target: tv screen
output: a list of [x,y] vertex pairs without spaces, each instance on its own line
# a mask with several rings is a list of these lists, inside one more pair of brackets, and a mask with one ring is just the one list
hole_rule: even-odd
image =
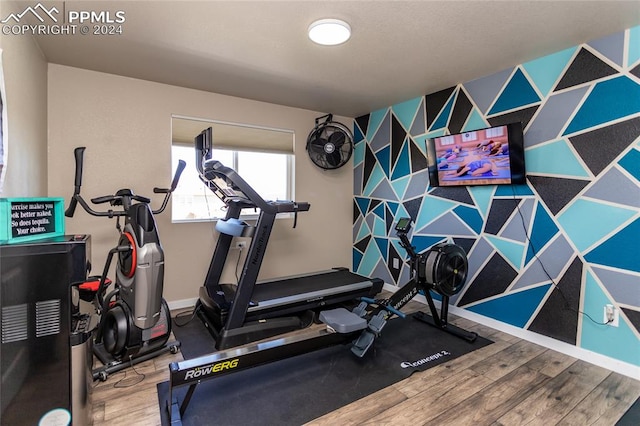
[[493,127],[427,139],[428,166],[430,183],[432,187],[479,185],[514,184],[525,184],[524,144],[522,124],[518,122]]

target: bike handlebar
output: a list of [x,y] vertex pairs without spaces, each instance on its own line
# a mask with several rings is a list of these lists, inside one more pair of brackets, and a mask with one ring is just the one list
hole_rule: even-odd
[[[127,211],[117,211],[109,210],[104,212],[93,210],[86,202],[80,194],[82,181],[83,167],[83,158],[86,147],[77,147],[74,151],[76,166],[75,170],[74,191],[70,201],[69,206],[65,212],[65,216],[73,218],[78,202],[86,212],[94,216],[106,216],[110,217],[127,215]],[[151,199],[146,197],[133,194],[130,190],[120,190],[114,195],[102,196],[91,199],[91,203],[98,204],[109,202],[113,205],[121,205],[126,196],[133,200],[150,205]],[[179,160],[170,188],[166,189],[154,188],[154,193],[166,193],[160,208],[151,212],[154,214],[164,212],[171,194],[175,189],[186,164],[183,160]]]
[[84,151],[87,147],[78,147],[74,149],[75,163],[74,193],[71,199],[69,206],[65,212],[65,216],[69,217],[73,217],[75,210],[77,206],[78,202],[77,196],[79,196],[80,191],[81,187],[83,170],[83,159]]
[[154,188],[154,192],[166,192],[166,194],[161,207],[157,210],[152,211],[154,215],[163,212],[165,209],[169,200],[171,194],[176,188],[181,175],[183,171],[186,166],[186,162],[182,160],[179,160],[171,185],[170,189],[159,189],[159,191],[155,190],[159,188]]

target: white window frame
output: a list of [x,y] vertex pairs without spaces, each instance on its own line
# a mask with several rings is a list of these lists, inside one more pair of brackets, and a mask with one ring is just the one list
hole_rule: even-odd
[[443,136],[439,137],[439,141],[441,146],[445,146],[452,145],[455,143],[455,136],[451,135],[446,135],[448,136]]
[[486,138],[499,137],[504,135],[505,133],[505,126],[501,126],[497,127],[489,128],[485,130]]

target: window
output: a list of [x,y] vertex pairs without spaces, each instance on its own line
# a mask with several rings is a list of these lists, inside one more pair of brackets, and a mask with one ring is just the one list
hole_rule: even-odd
[[[241,177],[251,185],[264,200],[288,200],[293,198],[291,192],[291,183],[292,155],[283,153],[260,152],[223,149],[214,149],[212,156],[223,164],[236,170]],[[225,206],[204,184],[200,179],[195,164],[195,150],[193,146],[175,143],[172,146],[172,166],[174,171],[177,166],[178,160],[183,159],[187,164],[182,174],[178,185],[172,196],[172,221],[176,222],[187,221],[203,221],[224,218],[226,214]],[[256,214],[253,210],[245,209],[240,217],[249,218]]]
[[492,138],[492,137],[496,138],[504,135],[505,126],[501,126],[499,127],[489,128],[485,130],[486,136],[488,138]]
[[471,142],[477,140],[477,132],[473,131],[474,132],[466,132],[462,134],[462,142]]
[[[293,200],[293,162],[294,133],[290,130],[263,127],[246,124],[225,122],[180,116],[173,116],[171,120],[172,128],[172,162],[174,171],[180,159],[187,163],[177,187],[172,196],[172,221],[179,222],[215,220],[226,216],[226,205],[200,180],[196,165],[196,159],[194,139],[205,129],[211,128],[212,158],[233,169],[265,200]],[[243,209],[241,216],[246,219],[257,216],[253,209]]]
[[444,136],[439,138],[440,143],[442,146],[453,145],[455,142],[455,137],[453,136]]

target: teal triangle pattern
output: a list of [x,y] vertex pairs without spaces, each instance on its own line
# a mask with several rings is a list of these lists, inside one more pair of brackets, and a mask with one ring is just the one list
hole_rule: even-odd
[[571,177],[583,177],[587,178],[591,176],[585,169],[565,140],[563,139],[546,144],[538,145],[526,151],[526,161],[527,173],[549,175],[547,174]]
[[[635,365],[640,367],[640,341],[624,318],[621,314],[618,327],[605,327],[590,321],[583,321],[580,332],[580,347],[619,360]],[[614,304],[602,289],[593,276],[591,272],[587,271],[585,283],[583,310],[586,314],[598,321],[603,319],[603,307],[607,304]]]
[[371,230],[370,230],[366,221],[362,221],[362,223],[359,231],[356,237],[355,241],[359,241],[371,234]]
[[540,98],[520,69],[518,68],[506,86],[489,112],[489,115],[500,113],[505,111],[539,102]]
[[379,249],[383,259],[386,260],[388,256],[388,241],[386,238],[374,237],[374,239]]
[[636,180],[640,181],[640,152],[636,149],[632,149],[617,163],[633,176]]
[[475,204],[478,208],[479,213],[481,214],[483,218],[486,218],[491,204],[492,196],[493,196],[495,187],[493,186],[477,186],[473,187],[469,187],[468,189],[471,195],[474,200]]
[[384,108],[375,111],[370,114],[369,120],[368,127],[366,131],[366,139],[371,140],[373,136],[376,132],[381,123],[384,119],[387,113],[388,108]]
[[573,243],[580,252],[583,252],[591,247],[595,243],[608,235],[624,223],[632,218],[635,214],[634,210],[625,209],[606,204],[588,200],[578,199],[563,212],[558,218],[558,222]]
[[640,112],[640,84],[636,83],[626,76],[620,76],[615,78],[597,83],[566,129],[563,135],[573,134],[589,128],[635,114]]
[[637,247],[640,234],[640,219],[637,219],[585,255],[585,261],[617,268],[626,269],[631,271],[640,272],[640,260],[638,255],[638,251],[630,250],[621,250],[620,247]]
[[521,269],[522,264],[522,260],[524,252],[525,246],[524,244],[511,241],[507,240],[487,234],[486,239],[491,242],[494,246],[513,266],[517,270]]
[[628,53],[628,66],[630,67],[640,60],[640,26],[636,26],[629,30]]
[[372,212],[378,216],[380,218],[384,220],[385,218],[385,211],[384,213],[385,205],[382,203],[375,207]]
[[410,176],[405,176],[405,177],[398,179],[392,181],[391,184],[395,193],[396,193],[398,201],[404,198],[404,195],[407,189],[410,182]]
[[564,70],[576,51],[578,47],[571,47],[571,48],[525,63],[523,67],[542,95],[547,96],[555,85]]
[[374,154],[388,179],[390,172],[390,145],[387,146],[380,150]]
[[419,149],[425,157],[428,157],[426,146],[427,137],[426,135],[422,135],[413,138],[415,144]]
[[528,185],[524,184],[522,185],[501,185],[497,187],[495,194],[496,197],[500,197],[507,196],[505,197],[522,196],[532,196],[534,195],[531,189]]
[[353,249],[352,250],[352,263],[353,261],[352,270],[356,272],[359,268],[361,260],[362,260],[363,254],[358,251],[359,250]]
[[419,235],[414,235],[411,240],[411,244],[415,247],[415,252],[420,253],[438,243],[442,241],[442,237],[425,236]]
[[370,177],[363,191],[362,195],[366,196],[370,196],[373,191],[375,190],[378,185],[385,177],[384,173],[380,165],[376,162]]
[[415,229],[421,229],[446,212],[456,207],[457,204],[447,200],[437,197],[424,196],[422,204],[418,216],[416,220]]
[[408,255],[406,254],[406,250],[401,246],[399,240],[395,239],[389,239],[389,241],[397,253],[401,256],[403,260],[408,259]]
[[470,311],[507,323],[520,328],[524,328],[530,318],[535,312],[549,290],[550,284],[508,294],[504,296],[471,306],[465,307]]
[[483,221],[482,217],[476,208],[474,208],[462,205],[458,205],[454,210],[454,211],[476,234],[480,234],[482,230],[483,226]]
[[396,214],[396,217],[400,218],[401,217],[409,217],[411,216],[406,209],[403,204],[401,204],[398,206],[398,210]]
[[408,143],[406,139],[402,148],[395,165],[391,179],[393,180],[407,176],[411,173],[411,168]]
[[454,235],[460,237],[468,237],[472,238],[477,236],[470,228],[467,224],[462,221],[459,216],[456,215],[452,212],[448,212],[434,220],[424,227],[421,228],[415,227],[421,234],[444,235],[449,236]]
[[394,216],[395,215],[396,215],[398,209],[399,203],[395,202],[387,201],[387,205]]
[[441,111],[439,115],[432,125],[430,129],[431,130],[437,129],[446,128],[449,121],[449,118],[453,107],[454,101],[456,97],[457,91],[454,90],[450,98],[447,102],[445,106]]
[[361,142],[354,145],[353,159],[355,168],[357,166],[364,162],[365,148],[366,144],[365,142]]
[[490,126],[475,107],[473,109],[464,126],[461,132],[471,131],[485,128]]
[[530,238],[525,264],[528,264],[531,259],[544,247],[559,230],[558,228],[549,215],[539,202],[538,203],[532,228]]
[[356,204],[357,204],[360,210],[362,215],[364,216],[367,214],[370,202],[369,198],[355,197]]
[[386,224],[384,220],[385,219],[380,219],[379,217],[375,217],[374,225],[373,230],[373,234],[374,236],[385,237],[387,236]]
[[425,135],[427,139],[428,138],[433,138],[437,137],[444,136],[446,132],[446,130],[445,128],[441,128],[430,132]]
[[418,97],[413,99],[397,104],[391,107],[392,110],[396,117],[401,123],[405,130],[409,130],[418,109],[423,98],[424,97]]
[[357,273],[364,276],[372,276],[371,274],[380,259],[380,255],[376,244],[368,244],[360,263]]
[[358,125],[355,124],[355,120],[354,122],[353,131],[354,140],[354,144],[358,144],[360,142],[364,140],[364,136]]

